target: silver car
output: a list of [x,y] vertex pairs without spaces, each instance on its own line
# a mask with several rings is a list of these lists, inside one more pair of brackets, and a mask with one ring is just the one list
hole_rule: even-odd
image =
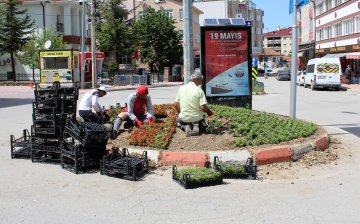
[[283,80],[291,80],[291,75],[290,70],[286,69],[282,69],[284,70],[279,70],[277,73],[276,79],[280,81]]
[[299,72],[298,70],[297,79],[297,85],[302,86],[304,85],[306,71],[302,70],[300,70]]

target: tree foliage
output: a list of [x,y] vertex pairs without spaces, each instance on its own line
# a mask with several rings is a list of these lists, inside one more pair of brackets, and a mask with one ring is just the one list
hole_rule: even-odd
[[49,40],[51,41],[51,45],[49,49],[50,50],[61,50],[66,49],[66,45],[63,41],[63,36],[58,34],[55,29],[54,27],[50,27],[50,28],[45,31],[47,32],[40,33],[38,30],[37,33],[32,34],[30,39],[22,48],[20,52],[18,52],[17,56],[19,60],[22,64],[28,65],[32,70],[33,68],[33,75],[34,73],[34,69],[38,69],[39,67],[39,51],[41,50],[45,50],[44,46],[46,41]]
[[99,6],[99,12],[100,22],[97,26],[96,35],[99,42],[99,50],[104,51],[115,52],[116,57],[115,60],[119,65],[121,56],[126,55],[131,55],[134,51],[134,38],[132,33],[132,27],[126,24],[126,20],[128,12],[123,5],[122,0],[108,0]]
[[17,0],[16,0],[8,0],[5,4],[5,13],[1,14],[0,17],[1,22],[0,25],[0,53],[10,53],[11,62],[12,66],[12,80],[16,81],[15,71],[14,54],[18,51],[20,51],[25,44],[29,41],[30,35],[33,31],[33,27],[34,21],[31,20],[29,15],[26,14],[28,10],[21,10],[17,7],[23,3]]
[[143,17],[136,21],[134,26],[136,34],[140,48],[140,59],[142,63],[147,63],[152,71],[161,71],[166,66],[172,66],[172,65],[180,62],[183,54],[181,42],[181,34],[176,28],[174,24],[175,23],[173,19],[169,18],[166,14],[161,11],[157,11],[152,8],[148,8],[144,13]]

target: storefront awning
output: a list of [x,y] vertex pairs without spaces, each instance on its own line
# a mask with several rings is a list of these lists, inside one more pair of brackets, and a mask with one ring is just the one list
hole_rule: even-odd
[[360,52],[354,52],[346,54],[346,59],[360,59]]
[[339,58],[344,57],[349,53],[339,53],[337,54],[328,54],[322,57],[323,58]]

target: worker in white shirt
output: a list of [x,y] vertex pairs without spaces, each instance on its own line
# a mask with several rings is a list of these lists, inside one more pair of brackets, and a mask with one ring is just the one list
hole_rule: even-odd
[[[79,113],[80,117],[82,117],[84,121],[90,122],[103,123],[103,117],[104,115],[107,119],[109,117],[108,116],[102,107],[99,103],[99,99],[107,94],[107,90],[104,86],[100,86],[99,88],[91,90],[85,94],[82,98],[80,102],[79,109]],[[96,113],[92,112],[92,108],[94,109]]]

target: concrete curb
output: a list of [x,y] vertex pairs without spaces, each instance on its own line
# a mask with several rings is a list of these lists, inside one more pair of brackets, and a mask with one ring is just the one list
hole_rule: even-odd
[[221,161],[240,161],[240,163],[245,164],[246,160],[253,154],[257,165],[262,165],[280,162],[291,161],[296,161],[302,158],[307,153],[313,150],[319,150],[324,151],[329,145],[329,134],[324,130],[326,133],[316,139],[307,141],[300,144],[272,146],[272,147],[256,149],[255,153],[252,153],[248,150],[234,151],[236,150],[226,151],[208,151],[204,152],[184,151],[172,151],[135,148],[128,148],[129,152],[134,152],[142,154],[143,150],[147,150],[148,158],[157,163],[164,165],[193,166],[204,167],[207,162],[213,162],[215,156],[218,156]]

